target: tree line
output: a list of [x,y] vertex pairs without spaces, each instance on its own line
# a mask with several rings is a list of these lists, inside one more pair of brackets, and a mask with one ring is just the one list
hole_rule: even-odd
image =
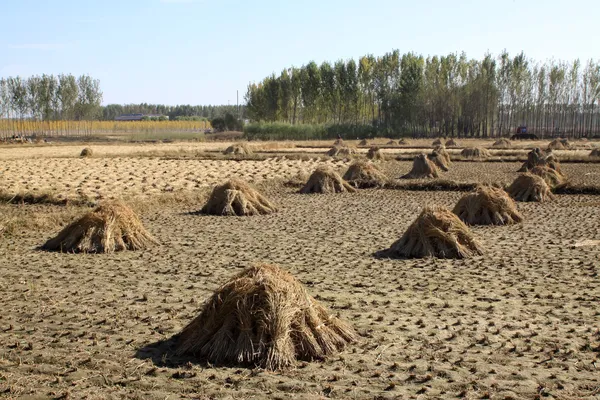
[[253,124],[253,130],[272,129],[273,123],[343,126],[352,131],[393,136],[409,135],[418,136],[466,136],[487,137],[513,134],[519,126],[527,126],[528,132],[543,135],[579,137],[600,134],[600,113],[597,104],[600,99],[600,63],[591,59],[583,64],[578,60],[570,62],[552,60],[538,63],[521,53],[511,57],[505,50],[497,57],[487,54],[480,60],[468,59],[465,53],[426,57],[412,53],[402,54],[395,50],[380,57],[368,55],[356,60],[325,62],[319,65],[312,61],[301,67],[286,68],[281,73],[268,76],[258,83],[249,84],[246,95],[247,115],[251,120],[268,124]]
[[57,76],[45,74],[41,76],[33,76],[24,79],[18,76],[16,77],[0,78],[0,118],[14,121],[33,120],[39,121],[62,120],[90,120],[99,118],[102,99],[102,92],[99,85],[99,80],[94,79],[87,75],[76,77],[70,74],[62,74]]
[[123,105],[117,104],[110,104],[102,107],[102,120],[112,120],[116,117],[123,114],[132,114],[136,113],[161,115],[168,116],[170,120],[180,120],[184,121],[203,120],[211,120],[215,118],[223,118],[228,114],[241,119],[245,118],[246,114],[246,108],[242,105],[238,106],[234,105],[180,105],[172,106],[160,104],[155,104],[142,103],[138,104],[127,104]]

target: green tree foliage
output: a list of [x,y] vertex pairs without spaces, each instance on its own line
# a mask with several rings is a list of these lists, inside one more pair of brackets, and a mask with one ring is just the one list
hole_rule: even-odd
[[[313,132],[317,137],[330,135],[334,126],[345,126],[342,136],[351,137],[357,132],[391,136],[464,136],[487,137],[513,134],[519,125],[527,125],[530,132],[542,135],[576,137],[600,134],[600,113],[598,105],[600,98],[600,63],[592,60],[583,65],[577,60],[570,63],[555,61],[540,63],[527,58],[523,52],[513,56],[504,51],[497,58],[487,53],[481,60],[469,59],[464,53],[427,57],[411,53],[401,55],[397,50],[378,57],[367,55],[355,61],[324,62],[319,66],[313,61],[299,68],[293,67],[283,71],[279,76],[271,75],[260,82],[250,84],[246,96],[249,117],[252,121],[265,123],[251,124],[245,130],[256,137],[261,129],[266,129],[265,136],[274,137],[273,127],[283,128],[281,123],[326,126],[325,130],[301,130],[285,129],[288,133],[301,137]],[[348,129],[356,126],[369,126],[369,129]]]

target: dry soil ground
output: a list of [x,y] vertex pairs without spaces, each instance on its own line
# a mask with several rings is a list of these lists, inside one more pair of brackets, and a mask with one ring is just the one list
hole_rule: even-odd
[[[136,398],[140,399],[211,398],[328,398],[352,399],[395,398],[592,399],[600,396],[600,247],[592,242],[600,240],[600,196],[561,195],[549,203],[518,203],[526,222],[512,227],[472,227],[486,254],[469,260],[381,260],[373,254],[389,246],[403,233],[425,203],[453,207],[461,192],[415,192],[384,189],[337,195],[300,195],[277,180],[316,166],[317,161],[287,160],[248,161],[216,160],[170,160],[153,157],[99,157],[81,160],[74,157],[15,157],[2,161],[1,171],[12,176],[4,182],[44,183],[50,190],[71,191],[71,185],[104,177],[97,191],[103,198],[131,186],[144,199],[152,198],[150,189],[144,192],[143,179],[186,191],[198,190],[199,202],[146,207],[142,220],[162,244],[145,252],[126,252],[107,255],[46,253],[36,249],[69,217],[85,211],[81,208],[44,205],[0,205],[0,218],[49,219],[47,224],[26,225],[0,237],[0,396],[11,398]],[[204,300],[229,277],[254,262],[277,263],[290,271],[305,284],[311,294],[358,329],[362,339],[340,354],[323,362],[299,363],[296,368],[282,372],[216,367],[173,356],[169,339],[196,315]],[[282,207],[279,213],[268,216],[235,218],[195,215],[207,190],[203,188],[231,175],[239,175],[259,183],[268,196]],[[519,163],[455,162],[447,177],[467,181],[511,182]],[[578,183],[599,184],[600,164],[562,164],[569,177]],[[390,161],[382,166],[391,178],[410,170],[410,163]],[[348,162],[328,160],[342,171]],[[193,170],[195,182],[185,175]]]

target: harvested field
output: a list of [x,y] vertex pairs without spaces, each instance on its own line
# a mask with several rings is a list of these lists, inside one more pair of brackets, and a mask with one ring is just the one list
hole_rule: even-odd
[[[600,196],[557,193],[553,202],[516,204],[524,222],[513,225],[468,227],[485,252],[467,259],[387,259],[374,256],[400,238],[427,204],[452,209],[464,192],[381,189],[310,196],[298,194],[298,187],[285,187],[282,182],[324,164],[343,172],[350,164],[340,161],[307,161],[276,158],[257,161],[107,157],[100,146],[94,146],[94,157],[79,159],[79,146],[70,158],[1,158],[0,189],[45,189],[54,194],[78,194],[72,185],[95,188],[104,198],[115,192],[142,194],[134,208],[159,244],[146,250],[101,254],[61,254],[35,250],[58,228],[91,208],[48,204],[0,204],[0,298],[4,299],[0,326],[0,392],[6,398],[136,398],[141,399],[192,398],[364,399],[513,398],[595,399],[598,395],[600,268]],[[322,361],[305,362],[276,373],[252,368],[212,366],[189,355],[176,356],[174,336],[199,314],[203,304],[225,282],[245,268],[258,263],[278,264],[291,273],[318,302],[357,330],[358,342]],[[198,214],[211,186],[235,176],[250,181],[281,209],[276,213],[237,219]],[[440,172],[440,178],[463,182],[512,183],[522,162],[453,162],[449,172]],[[600,164],[562,163],[561,168],[572,184],[599,185]],[[378,165],[390,179],[411,169],[413,161],[384,161]],[[187,190],[201,198],[175,203],[158,200]],[[142,190],[144,177],[157,185],[174,185],[175,192]]]

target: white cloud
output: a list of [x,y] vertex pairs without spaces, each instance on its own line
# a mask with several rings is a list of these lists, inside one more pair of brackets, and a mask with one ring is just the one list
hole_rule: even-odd
[[11,49],[19,49],[38,50],[47,51],[64,49],[65,44],[57,43],[27,43],[25,44],[15,44],[7,46]]

